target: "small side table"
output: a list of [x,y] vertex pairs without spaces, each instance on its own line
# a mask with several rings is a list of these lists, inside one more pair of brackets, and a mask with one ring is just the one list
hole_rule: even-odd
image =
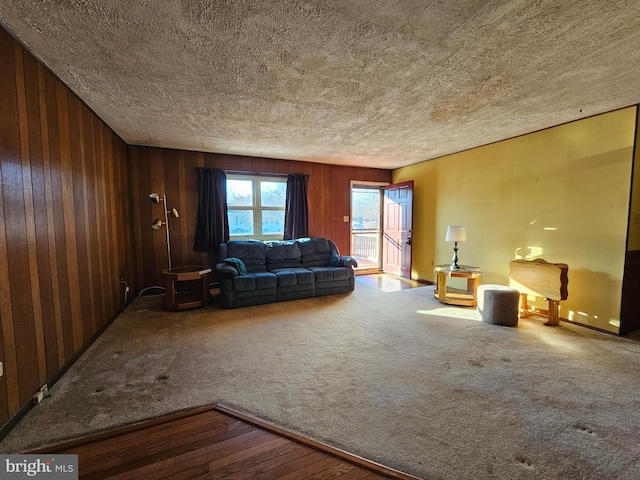
[[[192,308],[202,307],[208,304],[210,300],[209,283],[209,276],[213,269],[200,266],[185,266],[183,267],[175,267],[163,270],[166,290],[165,301],[165,308],[169,310],[175,311]],[[197,287],[193,288],[196,283]]]
[[[477,288],[482,282],[483,271],[477,267],[467,266],[461,266],[457,269],[452,269],[450,265],[437,265],[434,270],[437,275],[436,286],[434,291],[434,295],[441,303],[454,305],[476,307],[477,303]],[[447,278],[467,278],[467,291],[452,289],[447,290]]]

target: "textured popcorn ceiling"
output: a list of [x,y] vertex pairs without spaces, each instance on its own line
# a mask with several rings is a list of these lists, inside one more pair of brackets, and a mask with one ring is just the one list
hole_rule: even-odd
[[0,4],[0,21],[51,69],[128,143],[163,147],[384,168],[395,168],[635,104],[640,103],[640,2],[608,0],[497,1],[493,0],[220,0],[216,1],[84,0],[3,0]]

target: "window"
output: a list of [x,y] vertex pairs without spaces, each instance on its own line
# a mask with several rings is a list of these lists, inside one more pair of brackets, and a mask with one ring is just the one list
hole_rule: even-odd
[[230,238],[235,239],[247,239],[252,238],[264,240],[272,239],[282,239],[284,232],[284,219],[286,195],[286,180],[279,178],[272,178],[259,176],[239,175],[227,175],[227,201]]

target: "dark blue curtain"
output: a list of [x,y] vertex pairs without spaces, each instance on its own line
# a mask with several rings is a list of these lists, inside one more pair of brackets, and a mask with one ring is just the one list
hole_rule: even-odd
[[220,244],[229,241],[229,229],[226,198],[226,174],[222,169],[197,167],[198,203],[194,245],[193,250],[201,252],[208,252],[217,251]]
[[308,175],[302,174],[289,174],[287,180],[287,187],[286,194],[284,236],[285,240],[308,237],[308,211],[307,188],[307,181]]

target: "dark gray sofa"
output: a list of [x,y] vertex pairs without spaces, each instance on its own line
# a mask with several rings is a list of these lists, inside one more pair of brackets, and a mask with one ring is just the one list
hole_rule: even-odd
[[333,241],[319,237],[281,241],[268,241],[264,242],[256,240],[230,241],[220,245],[219,262],[216,266],[216,278],[220,283],[220,303],[223,308],[231,308],[317,296],[353,292],[355,283],[354,269],[357,265],[356,260],[348,256],[341,256]]

